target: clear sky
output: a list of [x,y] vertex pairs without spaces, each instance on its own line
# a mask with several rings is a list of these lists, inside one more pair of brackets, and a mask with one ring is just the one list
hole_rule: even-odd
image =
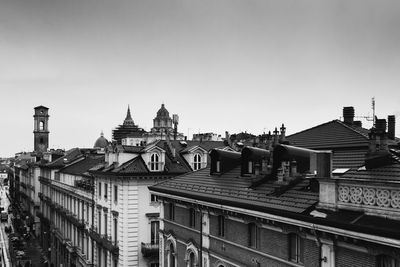
[[123,122],[129,103],[135,123],[149,131],[158,108],[164,103],[171,115],[177,113],[180,117],[179,131],[186,135],[198,132],[213,132],[217,133],[246,131],[258,134],[285,123],[288,135],[340,117],[344,106],[354,106],[357,116],[372,115],[371,98],[375,96],[377,117],[385,118],[392,113],[397,116],[396,135],[400,136],[400,1],[374,0],[274,0],[107,0],[0,0],[0,156],[11,156],[16,152],[33,150],[33,107],[40,105],[48,106],[50,116],[50,148],[92,147],[102,129],[109,140],[112,129]]

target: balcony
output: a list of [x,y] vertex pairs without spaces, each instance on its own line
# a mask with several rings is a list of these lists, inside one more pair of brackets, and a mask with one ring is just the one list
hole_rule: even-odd
[[118,241],[112,241],[112,240],[111,236],[103,235],[102,238],[102,245],[108,250],[115,255],[119,255],[119,247]]
[[51,180],[48,178],[41,176],[39,176],[39,181],[44,184],[51,184]]
[[44,216],[45,215],[41,212],[38,212],[37,211],[36,216],[40,218],[42,224],[43,223],[49,225],[50,225],[50,220]]
[[148,258],[158,258],[159,254],[159,244],[143,243],[142,241],[141,246],[141,251],[143,255],[143,257]]
[[91,193],[94,192],[94,186],[92,181],[91,180],[87,180],[83,179],[81,180],[76,180],[75,183],[75,187],[79,188],[86,191],[91,192]]

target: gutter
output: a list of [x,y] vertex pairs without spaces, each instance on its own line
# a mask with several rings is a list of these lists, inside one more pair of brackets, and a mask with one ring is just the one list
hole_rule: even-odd
[[[388,237],[364,233],[373,231],[372,228],[365,229],[365,232],[360,232],[350,229],[355,228],[359,229],[364,227],[352,225],[331,221],[325,221],[321,218],[316,218],[300,214],[295,214],[288,212],[264,208],[263,211],[256,210],[250,211],[255,206],[248,204],[240,205],[244,207],[241,207],[230,205],[234,203],[239,204],[232,201],[224,201],[220,199],[221,204],[214,203],[206,201],[211,199],[208,197],[202,197],[205,200],[188,198],[189,194],[180,193],[180,195],[188,195],[186,196],[181,196],[173,195],[158,188],[149,187],[150,191],[161,197],[173,198],[179,200],[190,203],[194,203],[215,208],[244,214],[250,216],[254,216],[268,220],[271,220],[287,224],[290,224],[309,229],[312,229],[329,233],[336,235],[339,235],[362,240],[396,248],[400,248],[400,233],[393,237],[393,233],[386,233]],[[338,228],[338,226],[343,226],[343,228]]]

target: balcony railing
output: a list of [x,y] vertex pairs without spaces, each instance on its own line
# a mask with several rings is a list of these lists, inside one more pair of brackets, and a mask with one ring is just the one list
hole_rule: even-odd
[[75,187],[91,192],[95,191],[94,190],[94,186],[92,181],[84,179],[80,180],[76,180],[75,183]]
[[159,244],[143,243],[142,241],[141,246],[141,251],[143,255],[143,257],[148,258],[158,258],[159,254]]
[[51,184],[51,179],[41,176],[39,176],[39,181],[42,183],[47,184]]

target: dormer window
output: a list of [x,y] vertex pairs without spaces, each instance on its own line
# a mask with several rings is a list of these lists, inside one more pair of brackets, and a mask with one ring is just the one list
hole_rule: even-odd
[[217,173],[221,172],[221,170],[220,161],[216,161],[216,171]]
[[254,162],[250,161],[248,163],[248,172],[249,174],[253,173],[253,163]]
[[153,171],[158,171],[159,169],[160,160],[159,159],[159,155],[157,153],[153,153],[151,156],[150,161],[150,170]]
[[193,170],[196,170],[194,171],[201,169],[201,164],[202,158],[200,154],[198,153],[196,153],[193,158]]

